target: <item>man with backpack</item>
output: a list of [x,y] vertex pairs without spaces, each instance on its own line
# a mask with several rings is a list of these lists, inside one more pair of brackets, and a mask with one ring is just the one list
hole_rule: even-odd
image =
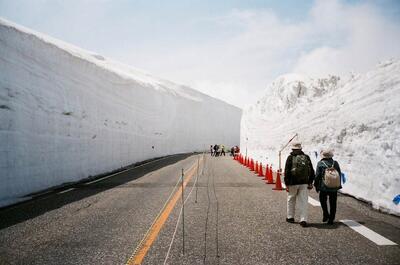
[[292,151],[286,160],[284,181],[287,188],[288,195],[287,202],[287,216],[286,221],[290,223],[294,223],[295,205],[300,214],[300,225],[305,228],[307,225],[308,197],[308,189],[312,189],[312,185],[315,175],[310,157],[303,153],[301,143],[292,143]]
[[218,151],[219,147],[216,143],[214,146],[214,156],[217,157],[219,155]]
[[[321,206],[323,213],[323,222],[328,222],[328,225],[332,225],[334,221],[336,212],[337,204],[337,191],[342,188],[341,183],[341,171],[338,162],[333,160],[333,150],[322,150],[321,155],[322,159],[318,162],[316,170],[316,176],[314,184],[317,192],[319,192],[319,198]],[[329,204],[330,212],[328,211],[327,202],[329,196]]]

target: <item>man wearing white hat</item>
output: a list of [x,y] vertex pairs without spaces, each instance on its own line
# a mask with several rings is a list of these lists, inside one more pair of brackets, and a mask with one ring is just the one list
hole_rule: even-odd
[[312,189],[312,185],[315,175],[310,157],[303,153],[301,143],[297,142],[292,144],[292,151],[286,160],[284,181],[287,188],[288,195],[287,200],[287,216],[286,221],[294,224],[295,207],[299,211],[300,217],[300,224],[303,228],[307,226],[308,205],[308,189]]

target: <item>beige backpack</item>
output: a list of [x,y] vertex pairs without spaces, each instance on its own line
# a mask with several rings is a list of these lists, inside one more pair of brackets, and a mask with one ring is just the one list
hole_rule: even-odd
[[340,176],[338,172],[333,166],[335,162],[335,160],[333,163],[331,167],[329,167],[323,160],[322,162],[326,167],[323,178],[323,182],[326,187],[329,188],[340,188],[341,184],[341,181]]

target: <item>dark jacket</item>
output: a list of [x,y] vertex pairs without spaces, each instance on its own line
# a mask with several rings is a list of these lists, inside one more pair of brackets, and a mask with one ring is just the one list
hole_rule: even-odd
[[316,170],[316,174],[315,181],[314,185],[317,191],[332,192],[334,192],[343,187],[341,186],[338,188],[329,188],[324,185],[322,179],[324,175],[326,167],[332,167],[333,164],[333,167],[338,171],[340,178],[341,176],[341,172],[340,167],[337,161],[335,161],[331,158],[323,158],[318,162]]
[[[310,157],[307,155],[305,155],[303,151],[299,150],[293,150],[288,157],[286,161],[284,174],[285,172],[284,181],[286,186],[294,185],[307,184],[312,184],[314,180],[315,176],[315,174]],[[310,174],[309,176],[308,183],[302,182],[297,181],[292,175],[291,172],[292,167],[293,157],[299,155],[304,155],[306,156],[308,161],[309,161],[309,170]]]

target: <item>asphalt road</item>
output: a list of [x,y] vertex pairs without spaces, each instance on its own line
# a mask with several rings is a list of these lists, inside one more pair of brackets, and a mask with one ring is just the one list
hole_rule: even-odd
[[[211,157],[207,155],[177,155],[147,164],[93,183],[74,185],[72,191],[68,188],[0,211],[0,264],[120,264],[133,263],[142,254],[144,264],[400,264],[400,245],[378,245],[339,221],[331,227],[321,223],[322,215],[320,207],[309,204],[309,227],[303,228],[298,224],[286,224],[286,191],[272,191],[272,185],[266,185],[262,179],[229,157]],[[337,220],[351,219],[395,243],[400,244],[400,218],[375,211],[366,204],[347,196],[338,196]],[[184,214],[180,214],[182,209],[180,183],[182,168],[185,172]],[[310,196],[317,199],[317,194],[311,191]],[[184,238],[182,217],[184,217]]]

